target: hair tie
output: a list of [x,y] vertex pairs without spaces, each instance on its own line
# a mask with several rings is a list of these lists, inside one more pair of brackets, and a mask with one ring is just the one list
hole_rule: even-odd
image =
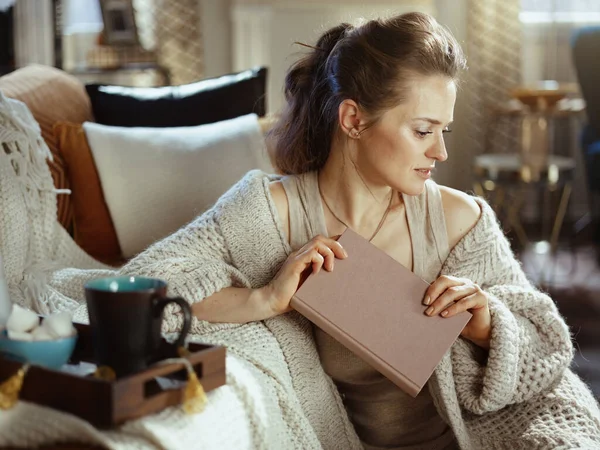
[[295,40],[294,44],[297,44],[311,49],[320,51],[325,52],[325,50],[321,48],[310,45],[296,41]]

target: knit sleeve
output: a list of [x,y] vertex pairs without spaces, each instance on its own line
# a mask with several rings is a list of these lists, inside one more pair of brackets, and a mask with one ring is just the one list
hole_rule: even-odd
[[475,227],[453,249],[442,269],[442,274],[466,278],[477,284],[488,294],[492,325],[490,348],[486,358],[482,357],[478,348],[464,339],[459,339],[452,349],[452,362],[457,394],[462,406],[473,413],[480,414],[501,409],[508,405],[523,402],[553,387],[560,379],[571,362],[573,351],[569,330],[551,298],[533,287],[515,258],[492,210],[485,202],[481,201],[482,215]]
[[[190,304],[196,303],[226,287],[249,287],[249,283],[241,271],[232,265],[219,225],[217,209],[212,208],[178,231],[153,245],[130,261],[119,270],[121,274],[161,278],[168,283],[168,295],[182,297]],[[178,331],[182,322],[182,317],[178,306],[168,305],[165,311],[163,323],[163,332],[170,333]],[[201,333],[209,327],[208,323],[194,318],[192,332]]]
[[[168,283],[168,296],[181,296],[189,303],[195,303],[227,287],[260,287],[270,281],[288,254],[281,228],[277,221],[277,214],[267,196],[269,189],[269,177],[259,171],[251,171],[219,199],[214,206],[189,224],[170,236],[154,244],[123,267],[120,272],[127,275],[132,274],[163,279]],[[163,332],[168,333],[179,331],[183,318],[178,306],[168,304],[163,317]],[[191,332],[205,335],[212,332],[241,326],[237,324],[209,323],[193,317]]]

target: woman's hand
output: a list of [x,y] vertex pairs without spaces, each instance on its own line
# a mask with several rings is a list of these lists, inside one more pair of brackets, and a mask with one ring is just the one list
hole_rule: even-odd
[[312,268],[312,273],[316,274],[323,268],[328,271],[333,271],[335,258],[343,259],[348,256],[342,246],[334,239],[318,235],[298,250],[290,255],[271,282],[262,288],[273,316],[290,311],[290,300],[310,273],[307,269]]
[[440,276],[428,289],[425,296],[424,304],[429,305],[425,313],[429,316],[434,316],[439,314],[443,317],[451,317],[463,311],[468,311],[472,313],[472,317],[461,333],[463,337],[483,348],[488,349],[491,335],[491,318],[489,310],[487,294],[477,285],[467,279],[448,276]]

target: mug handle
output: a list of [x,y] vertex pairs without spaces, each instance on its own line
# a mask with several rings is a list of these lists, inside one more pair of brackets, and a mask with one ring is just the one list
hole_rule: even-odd
[[165,307],[170,303],[175,303],[179,305],[184,316],[184,321],[182,329],[177,339],[173,345],[177,348],[184,346],[185,339],[190,330],[192,317],[191,306],[181,297],[159,297],[155,305],[157,315],[162,316]]

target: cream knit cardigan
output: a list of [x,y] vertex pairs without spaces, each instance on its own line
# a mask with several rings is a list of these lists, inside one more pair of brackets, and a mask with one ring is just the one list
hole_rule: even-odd
[[[88,259],[56,222],[55,194],[44,158],[50,155],[28,110],[20,103],[0,98],[0,187],[0,243],[12,299],[43,313],[69,309],[81,320],[87,321],[82,285],[91,278],[118,273],[161,277],[169,282],[169,292],[195,303],[227,286],[259,287],[270,281],[290,251],[267,185],[275,177],[253,170],[219,199],[215,206],[171,236],[151,246],[117,272]],[[437,366],[429,384],[437,409],[452,428],[462,449],[513,449],[600,448],[600,410],[588,389],[568,368],[573,354],[569,331],[551,299],[531,286],[515,259],[490,207],[478,198],[483,213],[477,224],[453,249],[441,273],[470,278],[489,294],[492,319],[491,347],[488,354],[460,338]],[[178,448],[359,449],[360,445],[335,388],[320,366],[309,323],[294,312],[268,320],[241,325],[215,324],[194,320],[191,339],[222,344],[228,346],[228,385],[211,392],[205,413],[185,417],[177,407],[127,424],[116,430],[100,432],[74,417],[22,402],[12,411],[0,413],[0,445],[29,445],[66,438],[99,443],[115,448]],[[179,313],[171,309],[166,316],[164,333],[176,332],[181,322]]]

